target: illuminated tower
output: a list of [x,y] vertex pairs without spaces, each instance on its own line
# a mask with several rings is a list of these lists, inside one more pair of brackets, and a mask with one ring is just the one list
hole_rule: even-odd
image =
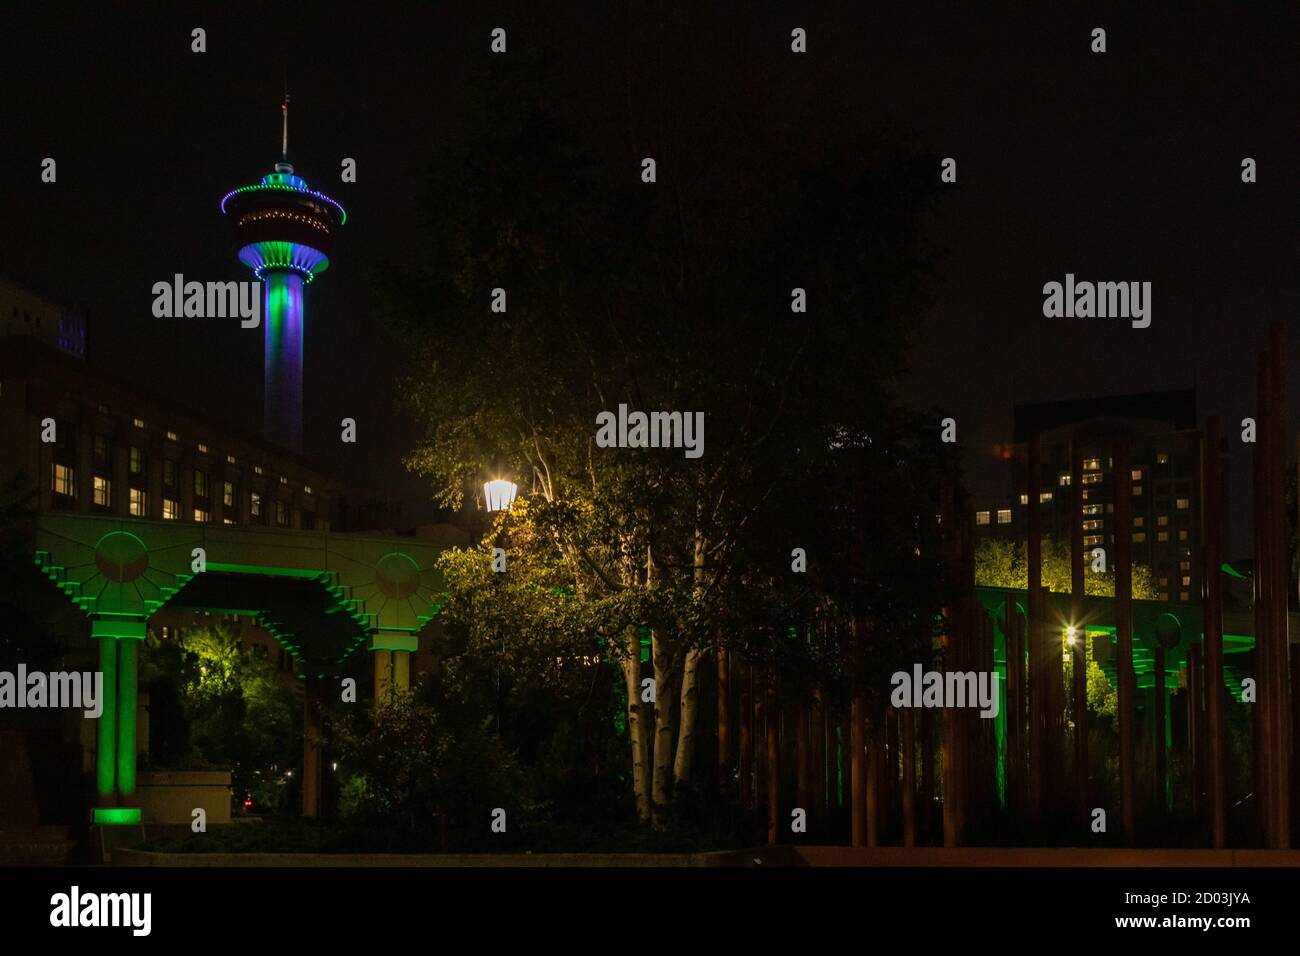
[[302,386],[304,314],[303,288],[328,267],[334,233],[346,222],[346,213],[337,202],[310,188],[287,161],[287,124],[288,94],[282,105],[282,158],[259,184],[240,187],[227,194],[221,201],[221,210],[233,220],[239,258],[264,285],[262,317],[265,333],[264,374],[264,437],[280,445],[301,453],[303,440]]

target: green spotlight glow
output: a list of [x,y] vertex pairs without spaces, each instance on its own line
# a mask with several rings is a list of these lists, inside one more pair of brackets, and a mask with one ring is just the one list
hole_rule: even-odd
[[141,808],[136,808],[115,807],[113,808],[93,808],[93,823],[97,825],[137,825],[141,823]]

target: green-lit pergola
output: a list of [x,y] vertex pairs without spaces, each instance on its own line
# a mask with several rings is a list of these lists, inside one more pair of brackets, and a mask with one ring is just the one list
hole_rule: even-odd
[[35,562],[90,620],[92,638],[98,642],[105,697],[98,733],[95,822],[139,822],[139,811],[129,806],[136,789],[136,713],[138,650],[151,616],[164,608],[249,614],[297,658],[309,679],[334,678],[352,654],[367,648],[376,654],[376,685],[409,683],[409,653],[418,647],[418,632],[437,614],[444,588],[435,566],[440,547],[412,538],[394,538],[312,531],[253,528],[79,514],[42,513],[36,519]]

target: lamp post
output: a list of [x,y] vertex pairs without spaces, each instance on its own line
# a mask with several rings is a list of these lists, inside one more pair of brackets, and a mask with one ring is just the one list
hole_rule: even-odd
[[490,513],[509,509],[515,500],[517,492],[517,484],[506,480],[498,478],[484,483],[483,488],[486,511]]

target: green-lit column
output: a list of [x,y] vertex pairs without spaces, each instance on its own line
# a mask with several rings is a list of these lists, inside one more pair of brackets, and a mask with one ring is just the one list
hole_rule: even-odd
[[111,804],[113,800],[116,766],[117,707],[117,639],[112,629],[105,633],[100,627],[108,622],[95,619],[92,623],[92,637],[99,641],[99,669],[103,676],[102,692],[103,700],[101,713],[98,719],[98,729],[96,771],[96,789],[98,800],[101,804]]
[[371,649],[375,656],[375,707],[379,706],[391,690],[408,691],[410,681],[410,654],[418,649],[418,633],[409,630],[379,627],[372,632]]
[[133,796],[136,786],[137,755],[136,748],[137,726],[137,673],[139,641],[131,638],[122,638],[117,641],[118,649],[118,715],[117,788],[121,798],[128,799]]

